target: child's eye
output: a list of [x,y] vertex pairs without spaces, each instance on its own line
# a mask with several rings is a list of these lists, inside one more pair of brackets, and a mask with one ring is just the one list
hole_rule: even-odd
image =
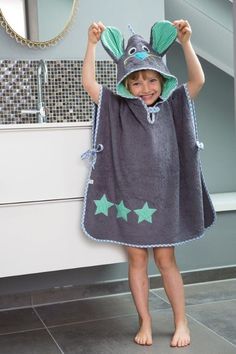
[[128,52],[130,54],[128,55],[132,55],[136,52],[136,48],[134,47],[133,47],[131,48],[130,48]]

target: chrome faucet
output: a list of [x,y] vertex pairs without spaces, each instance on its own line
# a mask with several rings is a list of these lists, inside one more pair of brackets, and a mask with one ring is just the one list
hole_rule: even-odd
[[48,73],[47,66],[45,61],[41,59],[38,66],[37,73],[37,88],[38,94],[37,105],[37,109],[26,110],[22,110],[21,113],[28,114],[37,114],[38,119],[38,123],[43,123],[47,122],[46,110],[44,101],[43,96],[43,84],[46,84],[48,81]]
[[38,111],[39,109],[38,117],[38,121],[41,122],[46,122],[47,118],[46,115],[45,106],[43,98],[43,84],[47,84],[48,80],[48,72],[46,62],[42,60],[40,60],[38,67],[37,74],[37,78],[38,78],[37,82],[38,92]]

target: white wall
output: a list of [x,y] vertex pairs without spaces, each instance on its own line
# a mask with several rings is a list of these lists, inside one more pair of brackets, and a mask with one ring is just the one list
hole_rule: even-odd
[[[86,48],[87,34],[88,27],[92,22],[101,20],[106,25],[111,25],[119,28],[127,39],[130,35],[127,24],[131,24],[136,32],[142,34],[148,41],[150,34],[150,28],[156,21],[164,18],[164,0],[148,0],[144,1],[130,0],[79,0],[79,5],[78,14],[71,30],[62,41],[58,43],[55,47],[44,49],[29,49],[18,44],[6,34],[3,28],[0,28],[0,47],[1,45],[0,59],[83,59],[84,53]],[[99,44],[97,52],[97,59],[103,59],[108,58],[103,49]]]

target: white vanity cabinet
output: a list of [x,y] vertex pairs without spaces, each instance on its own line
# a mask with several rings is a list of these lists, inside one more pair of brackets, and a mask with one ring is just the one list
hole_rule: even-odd
[[87,161],[81,160],[80,155],[90,147],[91,126],[87,125],[54,125],[46,124],[33,127],[13,128],[4,127],[0,129],[0,232],[1,247],[0,252],[0,277],[10,276],[106,264],[122,262],[126,260],[126,255],[123,248],[115,245],[96,242],[84,235],[80,227],[81,211],[84,187],[88,172]]

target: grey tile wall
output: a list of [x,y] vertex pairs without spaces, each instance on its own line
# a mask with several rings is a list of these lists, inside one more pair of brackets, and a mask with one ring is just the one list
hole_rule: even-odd
[[[81,84],[81,79],[82,61],[74,60],[50,60],[46,62],[48,69],[48,83],[43,86],[44,99],[47,110],[47,123],[66,122],[86,122],[90,120],[92,116],[92,106],[91,101]],[[37,123],[37,118],[35,114],[27,114],[21,113],[21,110],[37,109],[37,73],[38,61],[28,60],[0,60],[0,124],[22,124]],[[105,85],[114,91],[115,85],[116,68],[112,61],[96,61],[96,74],[98,82]]]

